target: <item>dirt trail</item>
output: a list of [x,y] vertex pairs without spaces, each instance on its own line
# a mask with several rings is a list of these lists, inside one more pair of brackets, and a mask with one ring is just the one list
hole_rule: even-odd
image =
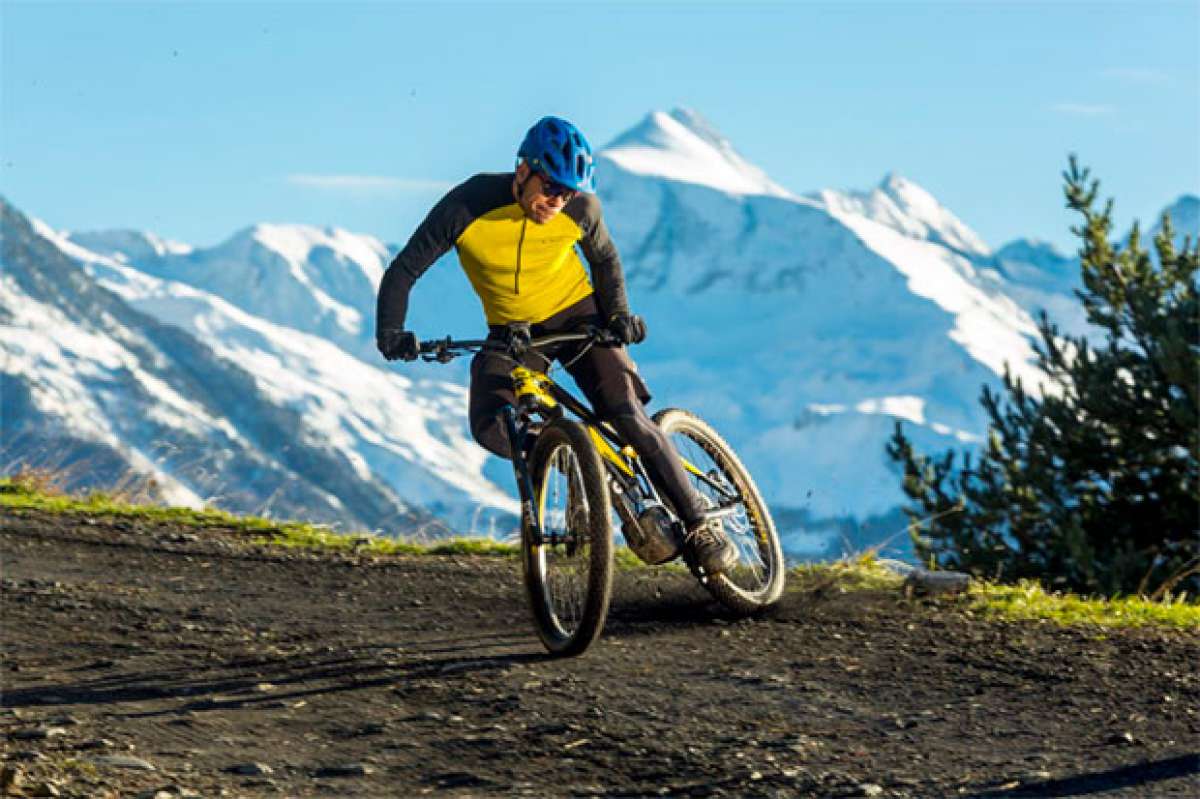
[[793,591],[769,618],[731,623],[686,576],[647,569],[621,572],[608,625],[600,642],[581,659],[547,661],[531,630],[515,563],[493,558],[406,557],[383,559],[262,549],[225,533],[135,522],[2,513],[3,759],[19,790],[80,797],[525,795],[866,796],[1200,796],[1200,642],[1179,632],[1076,630],[969,619],[953,604],[920,604],[891,593]]

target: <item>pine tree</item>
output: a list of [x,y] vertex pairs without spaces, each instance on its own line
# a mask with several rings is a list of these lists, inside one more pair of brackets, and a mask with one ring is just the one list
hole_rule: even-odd
[[1083,218],[1071,231],[1079,237],[1083,290],[1077,292],[1090,322],[1104,333],[1102,346],[1062,334],[1043,312],[1040,317],[1037,363],[1047,378],[1040,391],[1031,392],[1006,369],[1001,394],[985,386],[980,400],[990,420],[987,441],[977,457],[952,451],[932,457],[915,452],[899,423],[886,451],[903,469],[911,532],[920,558],[994,579],[1035,578],[1055,587],[1100,594],[1187,592],[1194,597],[1200,589],[1200,311],[1197,281],[1200,245],[1187,240],[1177,251],[1168,215],[1154,241],[1157,259],[1145,250],[1137,224],[1124,247],[1111,241],[1113,201],[1096,210],[1099,186],[1072,156],[1064,177],[1067,206]]

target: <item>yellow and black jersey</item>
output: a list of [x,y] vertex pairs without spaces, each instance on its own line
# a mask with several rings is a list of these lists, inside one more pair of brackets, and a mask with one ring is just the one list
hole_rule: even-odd
[[496,174],[478,174],[453,189],[438,202],[385,272],[378,296],[377,328],[404,327],[410,290],[414,282],[453,245],[457,250],[459,261],[481,301],[489,326],[518,321],[538,323],[594,294],[592,285],[578,252],[588,261],[600,311],[605,317],[629,311],[619,256],[604,224],[599,199],[593,194],[578,193],[550,222],[540,225],[527,217],[512,195],[513,172]]

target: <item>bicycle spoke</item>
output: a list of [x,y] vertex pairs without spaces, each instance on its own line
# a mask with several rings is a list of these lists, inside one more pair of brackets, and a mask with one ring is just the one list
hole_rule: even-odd
[[738,498],[732,514],[722,518],[724,529],[739,553],[739,561],[725,576],[744,590],[752,592],[760,590],[768,581],[767,554],[764,550],[762,538],[747,511],[745,500],[739,488],[731,482],[723,466],[706,447],[691,434],[679,431],[669,436],[682,457],[697,467],[707,479],[688,473],[693,487],[714,508],[725,505],[729,494]]
[[553,452],[545,477],[543,523],[547,539],[541,549],[539,561],[548,590],[550,609],[564,635],[571,635],[578,626],[583,616],[588,587],[590,555],[587,530],[589,510],[577,461],[571,448],[563,446]]

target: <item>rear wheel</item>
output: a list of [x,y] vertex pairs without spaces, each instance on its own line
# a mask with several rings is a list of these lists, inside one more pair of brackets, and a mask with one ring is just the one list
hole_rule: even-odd
[[534,491],[534,508],[543,531],[539,542],[528,524],[523,525],[522,542],[525,582],[538,634],[549,652],[562,656],[580,655],[598,637],[606,618],[611,593],[613,548],[609,494],[601,462],[583,426],[563,418],[549,424],[540,432],[530,460]]
[[693,488],[699,492],[713,509],[725,507],[728,515],[722,517],[724,531],[737,547],[739,559],[734,567],[707,580],[704,585],[714,597],[733,612],[749,615],[777,601],[783,592],[785,577],[785,563],[778,535],[768,509],[750,475],[733,450],[710,425],[696,415],[682,409],[666,409],[655,414],[654,418],[686,463],[695,468],[699,474],[687,470]]

